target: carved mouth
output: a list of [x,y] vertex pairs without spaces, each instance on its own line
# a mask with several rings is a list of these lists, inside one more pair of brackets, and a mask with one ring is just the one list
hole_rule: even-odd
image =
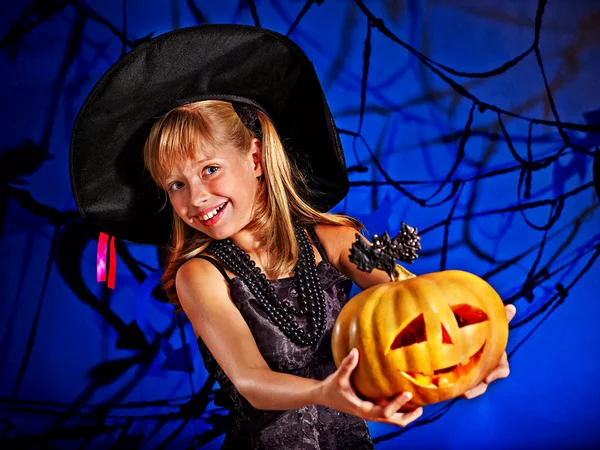
[[447,368],[436,370],[430,375],[419,372],[402,372],[402,374],[414,383],[420,386],[430,388],[446,388],[450,387],[460,378],[471,372],[474,367],[478,364],[485,346],[485,341],[480,349],[465,362],[461,364],[454,365]]

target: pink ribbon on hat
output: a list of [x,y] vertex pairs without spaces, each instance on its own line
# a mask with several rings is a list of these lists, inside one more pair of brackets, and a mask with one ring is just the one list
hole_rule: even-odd
[[97,272],[97,282],[102,282],[106,281],[107,253],[108,253],[110,261],[109,267],[108,282],[107,284],[110,289],[114,289],[116,274],[116,262],[114,242],[114,236],[110,236],[110,245],[109,242],[109,236],[105,233],[101,232],[98,239],[97,256],[97,262],[96,266]]

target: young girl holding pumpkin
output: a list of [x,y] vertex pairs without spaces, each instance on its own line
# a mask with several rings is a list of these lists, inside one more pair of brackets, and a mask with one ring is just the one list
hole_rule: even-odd
[[[347,297],[347,281],[352,280],[362,289],[390,280],[383,271],[363,272],[349,261],[349,251],[361,223],[347,216],[325,213],[347,194],[348,182],[340,141],[312,64],[291,40],[267,30],[245,26],[213,25],[177,30],[146,42],[118,61],[97,84],[83,106],[76,121],[71,148],[71,171],[75,198],[82,214],[113,235],[138,242],[169,244],[163,284],[171,301],[183,310],[193,326],[207,370],[215,376],[221,387],[214,401],[231,409],[223,448],[301,448],[344,449],[373,448],[365,420],[405,426],[422,415],[422,407],[407,413],[397,412],[411,398],[408,392],[377,404],[358,397],[349,379],[360,358],[354,349],[336,370],[331,351],[331,329]],[[509,374],[505,356],[496,370],[466,397],[482,394],[489,381]],[[142,153],[147,171],[161,191],[143,176]]]

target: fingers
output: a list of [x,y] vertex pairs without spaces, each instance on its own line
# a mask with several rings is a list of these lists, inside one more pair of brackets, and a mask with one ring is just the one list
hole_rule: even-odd
[[487,383],[483,382],[481,382],[476,386],[465,392],[462,396],[463,398],[470,399],[474,398],[481,395],[486,392],[488,385]]
[[358,406],[361,411],[360,416],[367,420],[391,424],[399,426],[405,426],[417,419],[423,414],[423,407],[404,413],[397,411],[403,406],[412,399],[412,394],[408,392],[404,392],[388,402],[378,402],[377,405],[368,401],[364,401]]
[[467,399],[471,399],[480,395],[486,392],[488,384],[498,379],[508,377],[510,373],[510,370],[507,357],[507,353],[504,352],[498,365],[484,380],[476,386],[465,392],[462,397]]
[[514,305],[510,304],[505,306],[505,312],[509,323],[512,320],[516,314],[516,308]]
[[383,416],[386,418],[390,418],[406,403],[412,398],[412,394],[408,392],[404,392],[396,397],[385,406],[383,408]]
[[423,413],[423,409],[424,408],[420,407],[412,411],[405,413],[396,413],[391,419],[383,422],[399,426],[404,427],[411,423],[420,417]]
[[505,378],[509,376],[510,370],[506,352],[504,352],[498,365],[485,379],[485,383],[490,383],[495,380],[501,378]]
[[321,395],[327,398],[335,408],[362,418],[366,420],[388,423],[400,426],[405,426],[420,417],[423,412],[421,408],[405,413],[398,412],[412,397],[412,393],[406,392],[398,395],[390,401],[379,400],[375,403],[368,400],[364,400],[358,396],[350,380],[351,374],[358,364],[359,356],[359,349],[353,348],[340,364],[336,372],[323,381]]

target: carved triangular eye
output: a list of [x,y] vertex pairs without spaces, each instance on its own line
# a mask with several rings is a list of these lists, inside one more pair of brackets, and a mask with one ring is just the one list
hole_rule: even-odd
[[391,350],[393,350],[406,346],[422,342],[427,340],[424,318],[423,314],[420,314],[407,325],[396,337],[391,346]]
[[457,321],[459,328],[478,323],[488,320],[488,316],[484,311],[480,309],[467,304],[460,304],[451,306],[453,312]]

